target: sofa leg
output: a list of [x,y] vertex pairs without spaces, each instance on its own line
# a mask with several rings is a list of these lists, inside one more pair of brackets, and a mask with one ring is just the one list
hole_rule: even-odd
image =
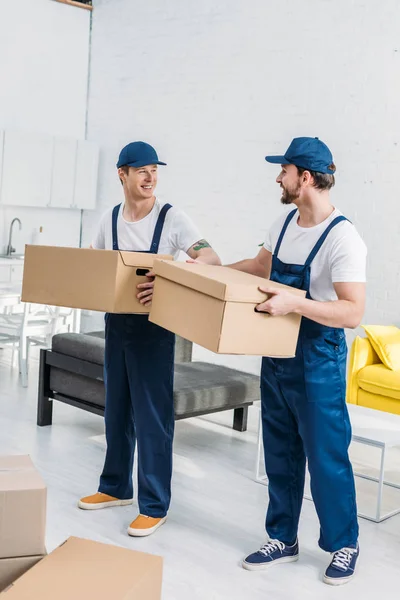
[[247,430],[248,409],[248,405],[247,406],[234,409],[233,429],[237,431],[243,432]]
[[46,361],[46,350],[41,349],[40,354],[39,380],[38,393],[37,420],[37,426],[46,426],[52,424],[52,418],[53,404],[52,400],[49,396],[49,388],[50,368]]

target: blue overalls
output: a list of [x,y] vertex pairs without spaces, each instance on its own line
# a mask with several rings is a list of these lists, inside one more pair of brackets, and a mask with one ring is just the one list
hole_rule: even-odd
[[[106,391],[105,422],[107,449],[104,467],[100,480],[99,491],[120,499],[133,498],[132,476],[135,441],[137,442],[138,464],[138,501],[140,513],[157,518],[165,516],[170,505],[172,466],[172,450],[174,427],[173,380],[175,335],[148,321],[148,316],[139,314],[105,314],[105,383]],[[165,204],[159,214],[150,249],[144,252],[157,253],[166,215],[171,206]],[[120,205],[113,209],[112,224],[113,250],[118,250],[117,222]]]
[[[319,545],[324,551],[333,552],[344,547],[355,546],[358,538],[358,530],[354,478],[348,454],[348,447],[351,440],[351,427],[345,400],[345,387],[347,346],[343,329],[324,326],[303,317],[295,357],[290,359],[275,359],[264,357],[262,361],[261,380],[262,420],[265,463],[269,484],[269,504],[266,519],[266,530],[270,537],[291,545],[296,540],[304,489],[306,458],[311,478],[311,491],[320,524],[320,534]],[[279,260],[278,255],[285,232],[297,210],[290,212],[281,231],[272,259],[271,280],[307,291],[307,297],[310,298],[310,274],[312,262],[332,228],[345,219],[342,215],[334,219],[321,236],[312,250],[304,265],[286,264]]]

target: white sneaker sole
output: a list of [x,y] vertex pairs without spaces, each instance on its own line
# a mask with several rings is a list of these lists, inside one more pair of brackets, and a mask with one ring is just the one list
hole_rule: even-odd
[[99,503],[86,503],[80,500],[78,502],[78,508],[85,510],[96,510],[111,507],[131,505],[133,503],[133,499],[127,499],[121,500],[110,501]]
[[299,560],[299,555],[295,555],[297,556],[286,557],[278,559],[261,564],[257,564],[247,563],[244,559],[241,566],[248,571],[258,571],[267,569],[271,567],[279,564],[295,562]]
[[168,517],[165,517],[160,520],[158,524],[150,528],[144,529],[139,529],[128,527],[127,531],[128,535],[132,536],[133,537],[145,537],[150,535],[153,533],[166,522],[167,518]]
[[354,572],[352,575],[342,578],[331,578],[324,575],[323,580],[324,583],[333,586],[337,586],[344,585],[351,581],[354,577]]

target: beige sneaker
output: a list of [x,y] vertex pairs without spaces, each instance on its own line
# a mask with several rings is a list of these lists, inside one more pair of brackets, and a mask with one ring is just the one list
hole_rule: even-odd
[[133,503],[133,499],[129,499],[121,500],[103,493],[99,492],[94,494],[86,497],[81,498],[78,502],[78,507],[85,510],[91,510],[102,509],[108,507],[122,506],[129,505]]
[[143,515],[139,515],[130,525],[127,531],[130,536],[137,537],[144,537],[152,534],[166,521],[167,517],[159,518],[155,518]]

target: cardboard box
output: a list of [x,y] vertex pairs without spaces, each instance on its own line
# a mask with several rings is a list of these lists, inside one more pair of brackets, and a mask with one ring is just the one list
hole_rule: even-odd
[[306,292],[283,285],[226,267],[184,263],[170,263],[157,259],[153,270],[156,274],[153,298],[149,320],[191,341],[217,353],[269,356],[274,357],[291,357],[295,355],[301,317],[296,314],[275,317],[262,313],[255,313],[256,305],[266,300],[266,294],[259,291],[258,287],[267,285],[273,288],[284,288],[304,297]]
[[163,561],[161,557],[74,537],[70,537],[66,542],[51,553],[3,592],[4,600],[135,600],[160,600],[161,594]]
[[35,468],[29,456],[0,456],[0,558],[8,558],[28,556],[36,556],[45,554],[46,492],[46,487],[40,475]]
[[6,558],[0,559],[0,592],[7,588],[12,583],[26,572],[43,558],[43,556],[32,556],[28,557],[24,557]]
[[115,313],[149,313],[149,307],[142,306],[136,297],[138,284],[147,281],[146,274],[152,268],[155,257],[172,260],[172,256],[158,255],[142,253],[46,246],[27,245],[25,251],[24,269],[22,293],[22,301],[34,303]]

